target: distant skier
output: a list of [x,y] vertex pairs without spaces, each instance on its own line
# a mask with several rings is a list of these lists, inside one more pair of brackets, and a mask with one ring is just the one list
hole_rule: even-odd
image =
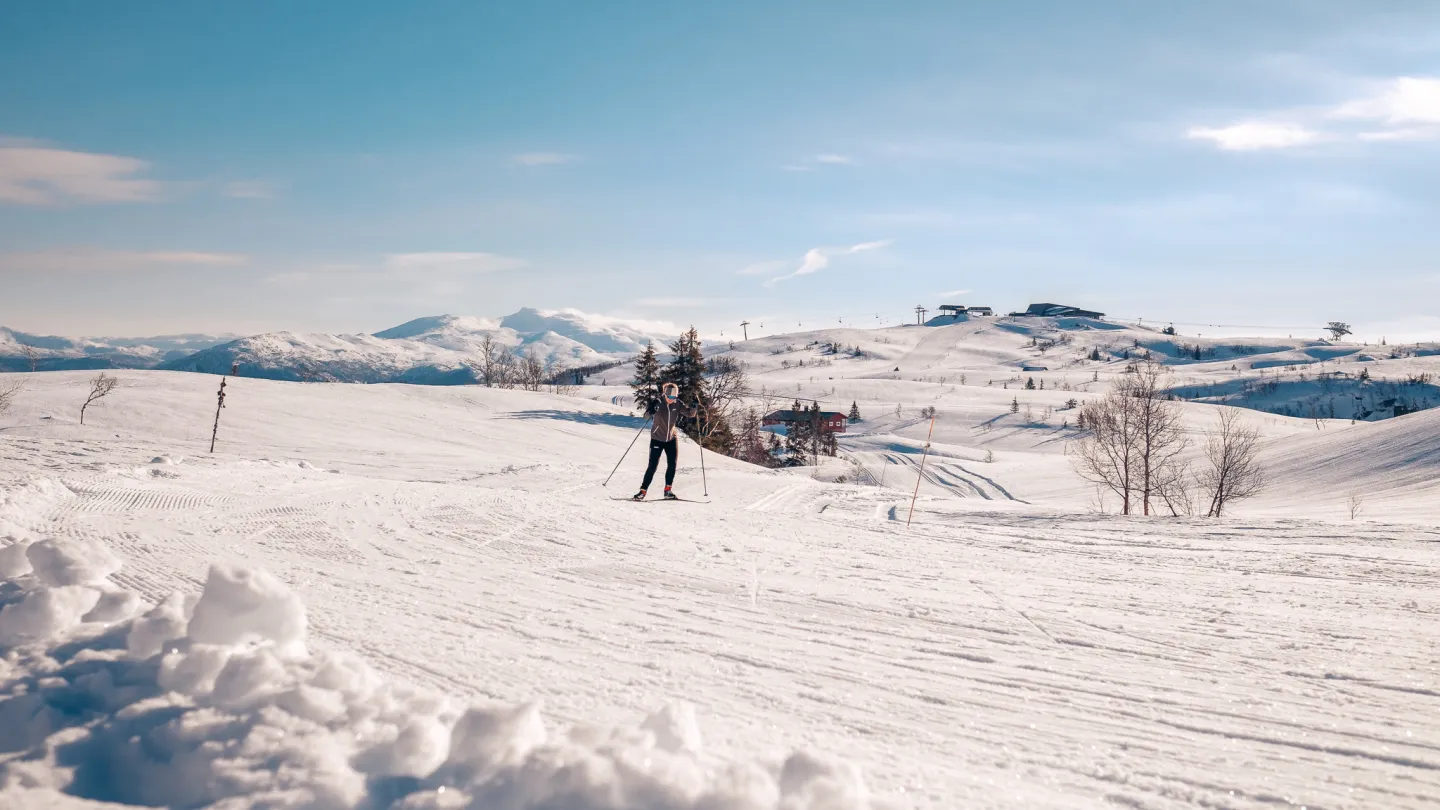
[[696,418],[699,411],[695,408],[688,408],[678,402],[679,390],[675,383],[665,383],[662,389],[663,397],[650,407],[647,413],[653,419],[649,449],[649,460],[640,490],[633,496],[633,500],[644,500],[656,472],[661,454],[665,455],[667,463],[664,493],[664,499],[678,499],[672,490],[676,469],[678,446],[677,424],[680,415]]

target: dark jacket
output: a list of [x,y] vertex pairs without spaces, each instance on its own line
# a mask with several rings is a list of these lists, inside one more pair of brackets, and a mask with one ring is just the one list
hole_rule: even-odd
[[676,428],[681,414],[695,419],[699,413],[696,408],[684,406],[678,401],[672,405],[662,397],[658,402],[651,406],[647,413],[653,418],[651,436],[653,441],[667,441],[676,438]]

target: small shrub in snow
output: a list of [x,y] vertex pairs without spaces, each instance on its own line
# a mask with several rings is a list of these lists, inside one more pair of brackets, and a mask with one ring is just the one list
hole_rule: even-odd
[[112,392],[118,383],[117,379],[102,372],[90,381],[90,390],[80,412],[80,423],[84,425],[85,412],[90,405],[107,396]]

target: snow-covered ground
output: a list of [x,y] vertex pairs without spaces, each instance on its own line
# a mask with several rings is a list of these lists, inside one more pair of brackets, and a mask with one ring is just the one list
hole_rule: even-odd
[[[62,797],[170,806],[277,807],[734,808],[1435,807],[1440,800],[1440,573],[1440,410],[1369,423],[1249,414],[1264,433],[1272,490],[1223,520],[1112,517],[1094,512],[1064,453],[1064,400],[1097,395],[1117,364],[1081,364],[1043,373],[1046,391],[1009,388],[1024,349],[980,345],[993,368],[981,367],[960,328],[856,333],[881,356],[798,367],[758,346],[748,359],[771,390],[859,406],[866,417],[842,443],[865,485],[824,483],[807,471],[767,471],[708,455],[685,443],[677,489],[708,504],[615,502],[634,491],[644,461],[638,444],[608,487],[600,486],[642,422],[611,403],[624,389],[588,385],[577,398],[463,387],[308,384],[232,378],[215,455],[208,452],[217,377],[173,372],[120,371],[121,386],[77,424],[86,373],[22,374],[27,386],[0,428],[0,807],[58,807]],[[936,405],[935,443],[912,526],[904,525],[927,424],[915,412]],[[1195,431],[1214,421],[1214,405],[1184,404]],[[1012,397],[1031,407],[1031,420],[1008,413]],[[1365,504],[1352,520],[1349,495]]]

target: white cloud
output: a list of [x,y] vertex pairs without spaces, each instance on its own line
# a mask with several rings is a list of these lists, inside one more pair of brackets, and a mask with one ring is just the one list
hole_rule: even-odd
[[1246,122],[1218,128],[1204,127],[1192,127],[1187,133],[1187,138],[1213,141],[1219,148],[1229,151],[1249,151],[1267,149],[1283,149],[1312,143],[1319,139],[1319,133],[1297,124],[1278,122]]
[[82,203],[144,202],[160,199],[164,186],[158,181],[134,177],[150,166],[144,161],[133,158],[58,149],[20,140],[0,140],[0,202],[40,206]]
[[525,265],[522,260],[488,253],[464,252],[421,252],[417,253],[391,254],[386,256],[383,263],[386,268],[398,271],[455,271],[477,273],[495,272],[516,269]]
[[551,152],[530,152],[512,155],[513,162],[526,166],[536,166],[559,165],[573,162],[579,159],[579,156],[570,154]]
[[231,198],[248,199],[272,199],[275,195],[275,186],[268,181],[255,179],[251,180],[235,181],[226,184],[223,190],[224,195]]
[[814,157],[814,162],[822,164],[841,165],[855,165],[855,160],[851,157],[846,155],[836,154],[821,154]]
[[1426,79],[1410,77],[1400,77],[1389,82],[1382,91],[1372,97],[1354,100],[1341,105],[1333,111],[1333,117],[1379,121],[1392,126],[1399,126],[1421,124],[1440,125],[1440,79]]
[[[1213,141],[1219,148],[1234,151],[1289,148],[1323,141],[1402,142],[1440,139],[1440,78],[1399,77],[1376,85],[1373,94],[1327,108],[1271,114],[1266,121],[1243,122],[1224,127],[1194,127],[1187,131],[1187,138]],[[1369,125],[1357,131],[1355,123]]]
[[19,272],[135,271],[150,270],[168,266],[234,266],[246,263],[249,257],[237,254],[184,251],[128,251],[87,248],[63,248],[43,251],[0,254],[0,270]]
[[831,259],[836,256],[852,254],[880,249],[892,244],[892,240],[887,239],[857,244],[847,248],[813,248],[806,252],[802,260],[800,267],[790,274],[773,278],[765,282],[765,286],[772,286],[781,281],[799,276],[811,274],[818,272],[829,266]]
[[938,297],[951,297],[965,295],[969,294],[974,291],[967,289],[960,289],[958,290],[954,290],[937,293]]

